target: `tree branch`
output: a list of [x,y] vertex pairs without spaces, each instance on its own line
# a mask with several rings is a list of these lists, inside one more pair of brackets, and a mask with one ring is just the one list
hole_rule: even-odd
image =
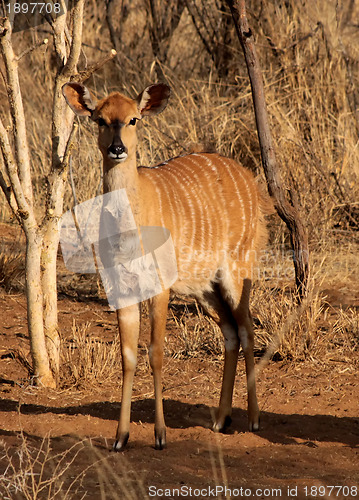
[[12,191],[11,186],[8,186],[2,172],[0,170],[0,186],[3,192],[12,211],[17,219],[19,220],[18,215],[18,207],[16,203],[16,201],[12,195]]
[[47,45],[48,44],[48,40],[46,37],[44,40],[40,41],[32,46],[24,50],[21,54],[16,57],[16,60],[19,61],[25,56],[32,52],[43,45]]
[[309,271],[309,254],[307,234],[296,208],[287,201],[277,166],[274,144],[270,130],[269,119],[265,100],[262,76],[253,39],[253,34],[248,24],[246,15],[245,0],[226,0],[231,12],[237,34],[243,50],[250,80],[257,128],[263,166],[266,178],[269,193],[274,199],[276,210],[289,229],[292,247],[297,289],[301,299],[306,295],[307,291]]
[[67,142],[63,159],[62,164],[62,168],[64,169],[68,166],[69,160],[72,150],[74,146],[74,141],[78,128],[78,123],[73,123],[73,126],[69,137]]
[[89,66],[84,70],[81,71],[75,75],[71,77],[71,80],[79,82],[83,82],[90,78],[94,72],[95,72],[99,69],[105,64],[113,59],[117,54],[116,50],[115,49],[111,49],[110,53],[108,54],[102,59],[96,62]]
[[117,52],[118,48],[118,37],[112,21],[113,17],[114,4],[114,0],[107,0],[105,1],[106,7],[106,21],[109,31],[110,35],[110,39],[112,43],[113,47]]
[[66,77],[70,77],[76,70],[76,69],[81,51],[82,34],[83,20],[83,16],[84,0],[78,0],[73,10],[72,17],[72,23],[73,27],[70,52],[68,60],[63,70],[63,75]]
[[187,9],[192,19],[193,24],[196,30],[198,35],[202,41],[203,44],[207,52],[210,56],[214,63],[214,58],[212,49],[209,45],[206,39],[202,34],[199,27],[191,4],[191,0],[185,0],[186,2]]
[[30,204],[32,204],[33,196],[31,179],[30,158],[27,136],[26,124],[21,91],[18,74],[18,64],[17,59],[14,53],[11,40],[12,30],[10,22],[8,18],[2,18],[0,28],[0,45],[5,65],[6,77],[6,87],[10,109],[10,112],[14,130],[15,158],[19,173],[19,179],[22,186],[24,195]]
[[53,31],[54,41],[54,46],[59,68],[63,68],[67,61],[67,55],[66,46],[65,33],[67,29],[66,22],[67,12],[67,8],[66,4],[64,0],[60,0],[61,2],[61,7],[64,13],[62,16],[58,16],[53,22],[49,22]]
[[0,117],[0,147],[5,165],[5,168],[10,182],[12,191],[15,197],[15,200],[12,198],[2,172],[1,175],[2,179],[1,186],[8,201],[17,218],[20,213],[22,218],[26,218],[30,212],[31,208],[25,198],[21,182],[20,182],[14,157],[10,144],[8,134]]

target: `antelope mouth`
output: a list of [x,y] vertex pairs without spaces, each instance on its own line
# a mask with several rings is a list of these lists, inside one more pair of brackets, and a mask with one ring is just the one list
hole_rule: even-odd
[[126,152],[124,152],[120,154],[115,154],[111,152],[108,152],[108,158],[117,163],[119,163],[123,162],[127,159],[128,155]]

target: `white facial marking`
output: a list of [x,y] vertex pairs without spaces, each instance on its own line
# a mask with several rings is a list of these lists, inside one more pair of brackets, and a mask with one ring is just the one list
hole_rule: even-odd
[[125,152],[120,155],[119,156],[111,152],[109,152],[107,156],[113,160],[115,160],[120,163],[120,162],[124,162],[127,158],[128,156],[129,155]]

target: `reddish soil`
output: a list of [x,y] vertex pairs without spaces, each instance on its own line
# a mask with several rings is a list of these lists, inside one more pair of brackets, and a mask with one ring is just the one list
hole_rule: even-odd
[[[18,465],[19,453],[25,438],[29,450],[46,449],[50,445],[43,478],[48,478],[71,459],[71,465],[61,478],[63,484],[58,498],[64,498],[66,490],[75,479],[77,490],[72,486],[70,498],[100,499],[162,497],[226,498],[225,493],[215,492],[215,487],[228,487],[227,498],[250,496],[254,498],[320,498],[355,498],[359,482],[359,423],[358,410],[359,390],[354,360],[332,361],[294,365],[271,362],[258,377],[258,394],[261,410],[261,430],[254,434],[246,431],[244,360],[239,363],[234,399],[233,422],[228,434],[215,434],[210,430],[213,411],[218,403],[222,364],[212,356],[200,356],[190,359],[174,359],[167,354],[164,369],[165,402],[168,448],[162,451],[155,451],[153,430],[154,408],[151,376],[147,367],[145,346],[149,331],[146,326],[140,345],[140,360],[135,382],[130,441],[124,453],[110,452],[115,434],[120,405],[120,373],[116,382],[76,387],[55,391],[31,386],[23,361],[29,353],[24,295],[4,292],[0,290],[0,392],[0,444]],[[69,337],[74,317],[79,324],[91,321],[93,331],[101,338],[112,339],[116,330],[115,315],[99,300],[72,299],[62,295],[59,302],[60,329],[63,336]],[[168,343],[176,343],[176,330],[169,321]],[[0,474],[4,473],[9,461],[1,450]],[[14,490],[12,498],[26,498]],[[45,491],[35,498],[48,498]],[[331,490],[331,486],[346,487]],[[74,446],[66,455],[60,455]]]

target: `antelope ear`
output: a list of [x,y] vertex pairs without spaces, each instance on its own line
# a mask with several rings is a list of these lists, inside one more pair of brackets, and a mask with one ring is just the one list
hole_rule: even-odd
[[96,107],[96,103],[93,99],[88,89],[83,85],[79,83],[74,82],[70,82],[63,85],[62,90],[63,95],[65,98],[67,103],[76,115],[81,116],[91,116]]
[[163,111],[167,105],[170,94],[170,88],[167,84],[159,83],[150,86],[146,88],[138,95],[137,99],[137,103],[139,111],[142,116],[153,115],[157,114]]

